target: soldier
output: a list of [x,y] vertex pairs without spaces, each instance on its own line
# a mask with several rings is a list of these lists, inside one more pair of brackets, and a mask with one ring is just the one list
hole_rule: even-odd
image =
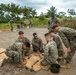
[[23,43],[19,42],[15,42],[13,45],[6,49],[6,50],[5,54],[9,57],[8,60],[10,62],[12,62],[18,64],[23,64],[25,59],[24,56],[24,51],[28,48],[30,48],[30,43],[28,42]]
[[[23,31],[19,31],[18,33],[19,35],[18,40],[17,38],[16,42],[20,42],[24,43],[25,42],[29,42],[30,43],[29,39],[25,37],[24,36],[24,32]],[[25,52],[25,55],[28,55],[29,50],[31,49],[29,48],[27,48]]]
[[25,21],[24,24],[24,28],[27,26]]
[[41,62],[41,65],[45,66],[50,65],[54,63],[56,63],[56,62],[58,58],[58,52],[56,43],[51,39],[53,38],[50,38],[50,34],[48,33],[46,33],[45,36],[45,38],[47,42],[46,46],[44,48],[44,53],[43,54],[44,58]]
[[60,38],[57,34],[56,35],[52,29],[49,33],[51,37],[55,42],[57,44],[57,48],[59,57],[63,56],[63,50],[62,43]]
[[13,20],[10,20],[11,31],[13,31]]
[[23,22],[21,22],[20,25],[21,28],[23,28]]
[[58,61],[61,67],[65,64],[65,59],[67,56],[67,49],[64,44],[61,38],[57,33],[56,35],[52,29],[49,33],[50,33],[50,35],[56,43],[57,45],[58,54],[59,58],[58,56]]
[[51,30],[55,23],[56,24],[60,24],[59,20],[56,18],[54,13],[51,13],[51,17],[49,21],[48,22],[48,26],[49,32]]
[[32,27],[32,19],[30,17],[29,23],[29,27]]
[[43,48],[42,39],[38,37],[37,33],[33,33],[33,37],[32,41],[33,51],[36,52],[39,50],[41,52],[43,52]]
[[[76,30],[66,27],[60,27],[56,25],[53,27],[53,28],[55,32],[59,32],[58,31],[63,33],[67,38],[70,44],[69,48],[70,47],[68,50],[68,55],[66,59],[66,65],[69,69],[70,68],[70,64],[71,60],[73,57],[75,53],[76,49]],[[64,41],[65,41],[65,40],[64,39]],[[71,49],[71,50],[70,51],[70,49]]]
[[20,29],[20,25],[17,25],[17,29]]
[[30,42],[28,38],[24,37],[24,32],[23,31],[19,31],[18,33],[19,35],[18,40],[17,38],[16,42]]

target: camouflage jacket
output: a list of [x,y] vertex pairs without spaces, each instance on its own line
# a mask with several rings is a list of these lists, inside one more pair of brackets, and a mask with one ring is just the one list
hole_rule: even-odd
[[19,42],[15,42],[13,45],[6,49],[7,50],[12,51],[10,50],[17,51],[19,53],[20,59],[19,59],[21,63],[23,61],[24,55],[24,51],[22,47],[23,45],[23,43]]
[[56,24],[60,23],[58,19],[56,17],[53,19],[51,18],[48,22],[48,27],[52,27]]
[[53,39],[57,45],[58,52],[61,51],[63,51],[63,49],[61,41],[58,35],[56,34],[55,33]]
[[26,42],[30,42],[28,38],[24,37],[21,39],[19,38],[15,41],[18,42],[22,42],[22,43]]
[[32,40],[32,44],[33,46],[39,48],[37,49],[43,48],[42,41],[42,39],[38,37],[38,39],[33,38]]
[[44,59],[47,60],[49,60],[51,62],[56,62],[56,61],[58,57],[58,52],[56,43],[52,40],[49,42],[48,42],[44,48],[44,52],[43,56],[44,54]]
[[58,35],[61,37],[62,41],[66,47],[67,48],[71,47],[70,46],[70,44],[67,38],[64,34],[64,33],[60,31],[59,30]]
[[63,33],[67,38],[69,40],[74,39],[72,38],[76,37],[76,30],[70,28],[64,27],[60,27],[59,31]]

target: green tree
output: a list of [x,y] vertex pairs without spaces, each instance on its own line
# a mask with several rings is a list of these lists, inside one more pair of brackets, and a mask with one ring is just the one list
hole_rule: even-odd
[[61,19],[62,18],[66,16],[66,13],[62,11],[58,13],[58,15]]
[[37,14],[36,9],[33,9],[31,14],[33,18],[34,17],[38,15]]
[[51,9],[47,9],[47,16],[50,16],[52,12],[53,13],[56,14],[57,13],[57,9],[53,6],[51,7],[49,8]]
[[45,16],[42,11],[39,17],[40,20],[45,20]]
[[2,21],[2,22],[6,20],[7,20],[8,23],[10,21],[8,20],[15,19],[16,21],[21,19],[20,18],[21,15],[25,17],[31,17],[29,16],[35,17],[37,14],[36,10],[32,8],[24,6],[25,7],[20,7],[20,5],[17,5],[13,3],[7,4],[2,4],[1,2],[0,7],[0,21]]
[[68,9],[67,11],[70,17],[71,16],[72,17],[76,17],[76,13],[74,9]]

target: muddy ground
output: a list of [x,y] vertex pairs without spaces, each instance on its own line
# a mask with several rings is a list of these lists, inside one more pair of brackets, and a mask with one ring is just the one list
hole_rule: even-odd
[[[14,66],[16,65],[7,63],[2,67],[0,67],[0,75],[76,75],[76,57],[75,59],[76,55],[76,54],[75,54],[72,60],[71,64],[71,68],[69,69],[61,69],[59,74],[54,74],[49,71],[51,70],[47,71],[41,70],[37,72],[29,72],[31,71],[24,69],[26,68],[18,68]],[[10,32],[12,31],[7,31],[5,32],[0,32],[0,47],[5,48],[6,48],[12,44],[13,44],[16,39],[17,39],[18,35],[18,31]],[[45,43],[44,35],[47,31],[48,33],[48,30],[44,28],[32,28],[28,29],[27,28],[23,29],[19,29],[22,30],[25,32],[25,36],[29,38],[31,41],[33,32],[37,32],[39,36],[39,38],[40,36]]]

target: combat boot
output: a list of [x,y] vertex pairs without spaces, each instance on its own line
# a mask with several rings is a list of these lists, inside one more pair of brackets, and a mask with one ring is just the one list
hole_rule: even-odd
[[8,60],[8,63],[14,63],[13,59],[10,57],[6,60]]

